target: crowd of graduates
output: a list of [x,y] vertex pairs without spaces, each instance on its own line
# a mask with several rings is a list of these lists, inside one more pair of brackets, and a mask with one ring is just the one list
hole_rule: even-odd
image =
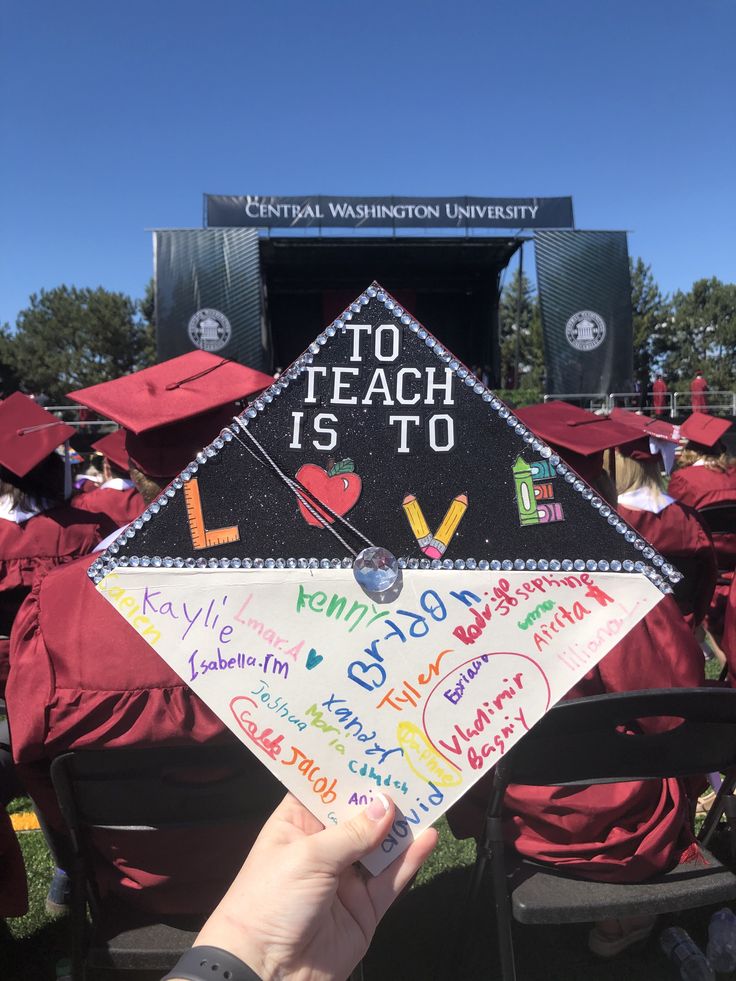
[[[230,743],[234,736],[98,592],[86,574],[91,563],[253,396],[273,382],[269,376],[199,350],[116,380],[69,394],[73,401],[120,427],[93,444],[98,470],[72,480],[67,444],[76,431],[23,394],[11,394],[0,405],[0,694],[6,702],[7,722],[0,734],[0,805],[22,792],[31,796],[57,867],[48,903],[55,909],[64,906],[70,857],[64,826],[49,777],[50,760],[70,749]],[[684,573],[683,580],[569,692],[568,698],[630,690],[703,685],[705,655],[719,657],[726,667],[724,685],[736,681],[736,528],[712,525],[708,509],[715,504],[736,507],[736,468],[724,445],[731,423],[707,412],[706,396],[678,428],[660,418],[622,410],[598,416],[566,403],[549,402],[516,411],[520,420],[547,442],[669,562]],[[509,788],[506,804],[506,839],[519,853],[591,879],[619,882],[642,881],[697,854],[692,818],[699,789],[670,779],[580,788]],[[186,831],[127,840],[112,828],[97,831],[98,879],[104,892],[156,913],[204,916],[217,904],[261,829],[237,824],[193,843]],[[25,871],[9,819],[0,806],[0,916],[22,916],[27,906]],[[449,823],[457,838],[478,835],[487,803],[488,780],[482,779],[449,811]],[[604,956],[615,954],[650,924],[599,924],[591,933],[591,948]]]

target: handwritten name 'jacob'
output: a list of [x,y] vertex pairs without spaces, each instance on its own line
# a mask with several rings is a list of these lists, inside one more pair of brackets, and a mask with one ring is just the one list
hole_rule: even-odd
[[[455,445],[455,420],[449,412],[436,412],[426,417],[421,411],[422,407],[454,407],[453,387],[454,377],[450,368],[433,366],[404,366],[395,371],[387,367],[398,360],[401,350],[401,330],[394,324],[382,324],[374,329],[370,324],[345,324],[344,331],[352,334],[349,364],[340,366],[312,365],[306,368],[307,386],[304,405],[336,406],[374,405],[400,410],[404,407],[413,407],[410,412],[393,411],[388,414],[388,425],[397,435],[397,453],[408,453],[420,430],[426,433],[426,443],[434,452],[449,452]],[[290,449],[303,449],[304,431],[309,423],[316,437],[311,440],[311,446],[326,453],[336,448],[338,439],[336,414],[328,411],[317,412],[306,423],[307,411],[293,411]],[[363,361],[367,343],[372,345],[372,354],[378,365],[366,376],[359,365]]]

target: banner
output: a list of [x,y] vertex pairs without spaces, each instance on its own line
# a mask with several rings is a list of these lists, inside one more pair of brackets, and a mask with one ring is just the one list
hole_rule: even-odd
[[546,370],[546,389],[549,394],[601,393],[633,391],[633,357],[631,287],[626,233],[601,231],[539,231],[535,235],[537,279],[543,326]]
[[157,353],[159,362],[198,348],[216,353],[262,371],[270,370],[270,360],[263,322],[258,232],[250,229],[182,229],[154,231],[154,269],[156,296]]
[[360,197],[310,196],[291,197],[205,195],[207,222],[208,227],[218,227],[345,228],[367,227],[384,228],[569,228],[573,226],[572,198],[568,197],[544,198],[428,197]]

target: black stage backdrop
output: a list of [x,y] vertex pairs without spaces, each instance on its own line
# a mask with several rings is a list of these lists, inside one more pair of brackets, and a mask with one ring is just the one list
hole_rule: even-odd
[[626,232],[564,230],[535,232],[535,249],[538,286],[543,325],[546,368],[546,389],[549,394],[632,392],[633,360],[631,290]]
[[180,229],[154,231],[154,256],[158,361],[165,360],[198,348],[216,353],[259,370],[268,371],[268,347],[264,334],[258,232],[251,229]]

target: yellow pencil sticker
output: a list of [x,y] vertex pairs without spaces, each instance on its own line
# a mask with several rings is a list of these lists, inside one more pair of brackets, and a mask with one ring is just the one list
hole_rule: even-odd
[[413,494],[407,494],[404,498],[402,505],[413,534],[425,555],[432,559],[438,559],[444,554],[468,506],[468,496],[464,492],[454,497],[440,525],[433,536],[418,501]]

